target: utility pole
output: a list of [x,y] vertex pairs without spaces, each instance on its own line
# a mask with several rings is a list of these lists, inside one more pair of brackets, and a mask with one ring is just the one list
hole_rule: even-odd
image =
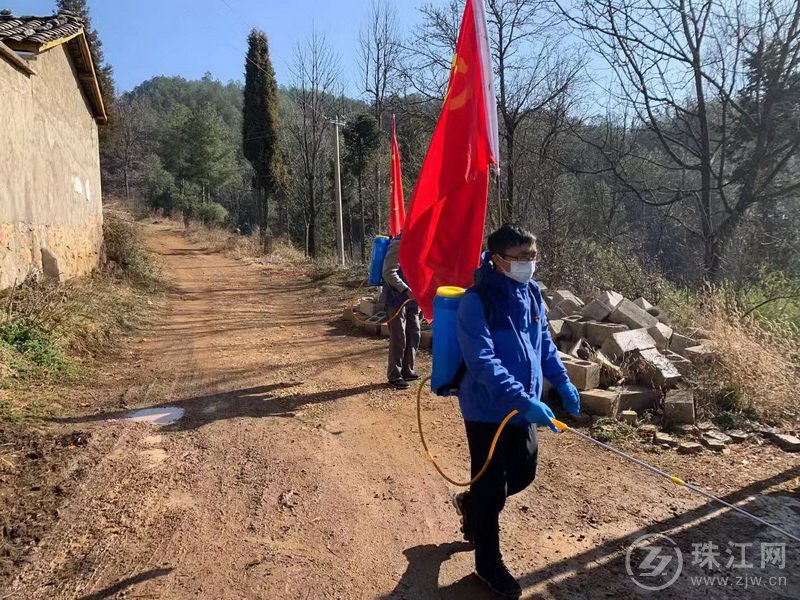
[[334,170],[336,203],[336,216],[337,222],[336,229],[338,252],[340,258],[341,266],[345,267],[345,259],[343,229],[343,213],[342,204],[341,181],[340,149],[339,134],[339,127],[347,123],[340,121],[338,117],[330,121],[335,127],[335,165]]

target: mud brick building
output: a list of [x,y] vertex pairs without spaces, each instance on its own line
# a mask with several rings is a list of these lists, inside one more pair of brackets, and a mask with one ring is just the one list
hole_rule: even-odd
[[97,265],[102,247],[102,210],[98,128],[107,118],[83,22],[76,16],[66,13],[45,17],[17,17],[0,12],[0,289],[11,286],[37,271],[54,278],[63,279],[87,273]]

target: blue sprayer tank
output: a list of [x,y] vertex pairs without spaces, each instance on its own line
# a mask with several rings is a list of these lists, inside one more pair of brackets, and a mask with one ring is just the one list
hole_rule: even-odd
[[449,396],[456,391],[455,380],[463,361],[462,355],[457,336],[457,330],[458,310],[461,299],[465,292],[463,288],[452,286],[439,287],[433,305],[433,363],[431,379],[431,388],[434,393],[443,396]]
[[377,286],[382,284],[382,278],[383,264],[391,238],[384,236],[378,236],[373,240],[372,250],[372,254],[370,263],[368,285],[373,286]]

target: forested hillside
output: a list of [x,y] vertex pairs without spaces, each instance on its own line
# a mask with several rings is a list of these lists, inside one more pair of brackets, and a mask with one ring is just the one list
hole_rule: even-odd
[[[606,12],[589,2],[564,5],[519,0],[488,3],[501,132],[500,190],[490,189],[489,219],[523,221],[540,235],[550,282],[588,293],[607,286],[658,300],[663,282],[696,288],[704,282],[727,283],[740,306],[797,318],[800,265],[800,137],[798,133],[800,80],[797,2],[771,2],[764,16],[741,7],[741,20],[735,24],[717,4],[704,5],[690,15],[672,7],[654,8],[632,1],[619,2],[618,13]],[[363,16],[358,45],[362,95],[346,98],[339,60],[319,33],[298,44],[289,81],[279,82],[279,145],[285,177],[271,200],[269,231],[315,257],[334,254],[333,118],[347,122],[341,133],[346,250],[351,260],[364,261],[371,237],[386,230],[390,118],[396,116],[408,200],[440,107],[455,39],[461,2],[421,7],[422,25],[407,33],[398,29],[392,7],[378,2]],[[160,209],[247,232],[257,229],[260,221],[252,168],[243,155],[242,127],[243,83],[217,81],[208,75],[198,82],[157,76],[118,98],[116,134],[103,150],[107,190]],[[669,25],[659,39],[670,44],[670,52],[646,43],[656,21]],[[703,31],[683,31],[681,18],[709,23]],[[602,63],[612,66],[603,80],[595,72]]]

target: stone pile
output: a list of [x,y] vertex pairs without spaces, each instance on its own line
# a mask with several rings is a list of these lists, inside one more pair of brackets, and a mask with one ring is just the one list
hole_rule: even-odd
[[[380,302],[380,293],[358,299],[354,306],[347,306],[344,310],[344,316],[346,320],[351,322],[354,326],[370,335],[374,335],[389,338],[389,329],[386,322],[392,315],[386,313],[386,307]],[[432,346],[432,328],[423,318],[422,325],[420,345],[422,349],[430,350]]]
[[659,309],[644,298],[631,300],[613,291],[607,291],[587,303],[568,290],[549,291],[544,287],[543,295],[548,305],[548,327],[573,384],[580,390],[583,408],[592,415],[618,418],[633,424],[642,412],[655,409],[664,401],[664,418],[667,425],[695,424],[695,414],[692,390],[683,382],[697,363],[711,359],[712,353],[708,345],[675,332]]

